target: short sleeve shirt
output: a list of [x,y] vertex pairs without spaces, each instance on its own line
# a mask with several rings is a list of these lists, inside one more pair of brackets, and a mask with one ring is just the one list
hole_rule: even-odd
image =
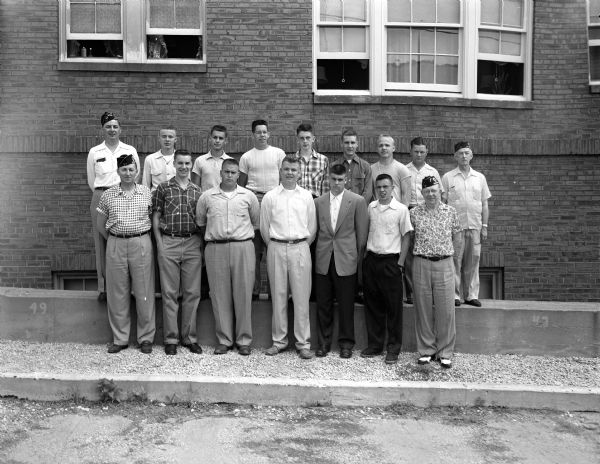
[[413,250],[413,255],[420,255],[429,257],[452,256],[454,252],[452,238],[453,234],[462,231],[456,210],[451,206],[441,203],[435,210],[430,210],[424,205],[420,205],[414,208],[410,212],[411,222],[415,231]]
[[374,201],[368,206],[369,221],[369,231],[367,243],[367,250],[379,254],[399,254],[401,251],[401,238],[407,233],[413,230],[410,220],[408,208],[403,204],[393,198],[389,205],[381,205],[378,201]]
[[471,168],[468,175],[464,176],[458,167],[442,176],[442,184],[447,196],[447,203],[456,209],[462,229],[482,229],[482,206],[484,201],[488,200],[491,196],[485,176]]
[[200,177],[200,187],[202,192],[205,192],[212,188],[217,187],[221,181],[220,173],[223,161],[232,157],[224,153],[218,158],[215,157],[209,152],[200,156],[195,160],[192,171]]
[[411,196],[409,205],[414,206],[424,204],[424,199],[422,195],[422,182],[425,177],[430,176],[436,177],[439,183],[440,181],[440,187],[444,192],[440,176],[437,170],[430,165],[426,163],[418,170],[411,161],[410,163],[406,165],[411,174]]
[[130,235],[142,233],[149,231],[151,227],[150,215],[152,210],[152,196],[149,188],[140,184],[136,184],[134,188],[130,193],[122,190],[119,184],[105,191],[102,195],[98,204],[97,211],[107,217],[106,226],[106,230],[114,234]]
[[263,150],[259,150],[255,148],[243,154],[240,160],[240,171],[244,173],[248,176],[246,187],[254,192],[265,193],[271,190],[279,185],[279,172],[282,161],[286,156],[284,151],[276,147],[270,146]]

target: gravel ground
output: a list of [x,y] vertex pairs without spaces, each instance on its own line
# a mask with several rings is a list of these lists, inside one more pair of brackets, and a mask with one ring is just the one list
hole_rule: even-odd
[[341,359],[337,353],[330,353],[327,357],[301,361],[293,350],[271,357],[264,355],[264,350],[256,348],[248,358],[233,352],[218,356],[212,354],[213,347],[203,346],[203,355],[193,355],[186,349],[180,347],[177,356],[166,356],[161,346],[155,346],[152,355],[145,355],[133,347],[116,354],[107,354],[105,345],[96,345],[65,343],[34,343],[0,340],[0,372],[21,373],[82,374],[104,377],[121,374],[169,374],[183,377],[192,376],[242,377],[343,380],[360,381],[433,381],[505,384],[523,384],[537,386],[547,386],[600,387],[600,358],[505,355],[455,354],[452,370],[441,369],[437,363],[422,367],[416,364],[417,353],[401,353],[398,364],[389,366],[383,363],[383,356],[367,359],[361,358],[356,350],[351,359]]

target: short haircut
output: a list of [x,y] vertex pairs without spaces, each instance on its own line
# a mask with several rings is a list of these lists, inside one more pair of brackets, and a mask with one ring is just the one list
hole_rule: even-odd
[[268,130],[268,124],[266,120],[260,119],[256,119],[258,120],[254,120],[251,125],[252,131],[253,132],[254,132],[257,126],[262,125],[266,126]]
[[331,166],[330,167],[330,174],[341,175],[346,175],[348,171],[347,167],[342,163],[338,163],[340,164],[335,164]]
[[299,165],[300,164],[300,160],[299,159],[292,156],[286,155],[283,159],[281,165],[282,167],[284,162],[285,162],[289,164],[295,164]]
[[211,131],[210,129],[210,134],[211,136],[214,131],[217,131],[225,133],[225,136],[227,136],[227,128],[223,125],[217,125],[219,124],[212,126]]
[[309,132],[314,135],[313,127],[312,124],[308,123],[303,123],[299,125],[296,130],[296,135],[297,135],[301,132]]
[[184,149],[177,149],[174,153],[174,161],[176,161],[178,156],[189,156],[191,157],[192,155],[188,150]]
[[381,133],[383,134],[379,134],[377,140],[379,144],[379,140],[383,138],[391,138],[395,146],[395,141],[392,135],[391,135],[387,133]]
[[239,161],[234,158],[228,158],[224,160],[221,167],[221,170],[223,170],[226,165],[234,165],[239,167]]
[[342,139],[346,136],[354,136],[358,137],[358,135],[356,131],[352,128],[347,128],[342,132],[342,136],[341,134]]
[[375,182],[377,182],[388,179],[393,187],[393,181],[392,177],[389,174],[383,173],[377,176]]
[[176,128],[172,125],[166,125],[168,126],[161,127],[159,130],[159,135],[161,130],[170,130],[175,132],[175,133],[177,132]]
[[422,137],[418,136],[411,140],[410,145],[410,146],[412,150],[413,146],[420,145],[425,146],[427,145],[425,140]]

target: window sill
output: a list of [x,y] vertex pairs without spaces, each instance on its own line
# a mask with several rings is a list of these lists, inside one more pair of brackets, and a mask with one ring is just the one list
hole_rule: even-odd
[[167,63],[143,63],[99,62],[58,62],[57,70],[62,71],[99,71],[122,72],[158,72],[181,73],[203,73],[207,72],[207,66],[205,63],[199,64]]
[[392,105],[409,105],[432,106],[450,106],[459,107],[515,109],[530,110],[534,108],[533,102],[529,101],[490,100],[447,97],[419,96],[401,96],[397,95],[393,96],[389,95],[382,96],[360,95],[314,95],[313,104],[369,104]]

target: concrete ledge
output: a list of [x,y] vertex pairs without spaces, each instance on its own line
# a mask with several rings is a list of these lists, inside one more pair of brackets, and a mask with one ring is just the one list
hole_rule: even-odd
[[[600,411],[600,388],[571,388],[463,383],[419,382],[386,382],[310,381],[286,379],[192,377],[156,376],[115,376],[111,378],[118,398],[122,401],[141,399],[169,403],[190,402],[248,404],[287,406],[387,406],[395,404],[406,404],[421,407],[439,406],[496,407],[574,411]],[[100,380],[97,376],[81,375],[6,374],[0,374],[0,395],[32,400],[51,401],[75,399],[100,400],[98,384]]]
[[[523,301],[483,300],[483,307],[479,308],[463,305],[456,309],[457,338],[456,351],[465,353],[549,355],[558,356],[585,356],[594,357],[600,355],[600,303],[547,302]],[[0,339],[21,340],[36,342],[69,342],[101,344],[112,340],[106,312],[106,305],[97,301],[95,292],[12,288],[0,287]],[[271,301],[258,301],[253,304],[252,322],[254,336],[252,347],[261,348],[271,346]],[[200,345],[216,345],[214,318],[210,302],[205,300],[200,303],[197,320],[197,331]],[[416,351],[413,307],[405,305],[403,317],[403,351]],[[366,346],[364,307],[356,304],[355,317],[356,348],[361,349]],[[162,343],[162,306],[159,298],[156,309],[157,330],[155,342]],[[311,331],[313,335],[313,349],[316,336],[316,307],[311,303]],[[133,314],[131,340],[135,341],[135,314]],[[290,326],[289,335],[293,334],[293,319],[290,308]],[[337,312],[334,320],[337,326]],[[338,337],[335,329],[334,340]]]

